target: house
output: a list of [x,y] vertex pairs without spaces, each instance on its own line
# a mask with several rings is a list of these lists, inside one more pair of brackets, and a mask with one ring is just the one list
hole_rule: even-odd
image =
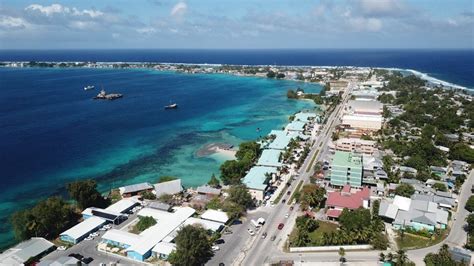
[[281,156],[282,152],[281,150],[273,149],[264,149],[257,163],[258,166],[278,167],[280,167],[283,165],[280,161]]
[[427,230],[433,232],[435,228],[444,229],[447,227],[449,213],[446,210],[440,209],[436,203],[422,200],[416,200],[396,195],[392,203],[385,200],[381,202],[378,215],[387,221],[391,222],[394,228],[398,229],[406,227],[410,227],[416,230]]
[[172,206],[168,204],[160,202],[154,201],[152,202],[151,202],[146,206],[149,208],[165,211],[169,212],[170,211],[172,210]]
[[451,209],[455,207],[456,203],[454,198],[448,197],[444,197],[436,195],[431,195],[415,194],[411,196],[411,200],[416,200],[437,203],[438,207],[446,209]]
[[368,115],[378,115],[382,114],[383,110],[383,105],[381,102],[377,101],[352,100],[351,100],[349,100],[344,110],[346,114]]
[[335,145],[335,149],[340,151],[353,152],[368,154],[373,154],[374,150],[375,152],[375,147],[376,143],[375,141],[358,139],[359,138],[342,138],[337,140]]
[[439,176],[445,175],[447,174],[447,170],[449,170],[445,167],[435,166],[430,166],[430,171],[435,174]]
[[95,216],[92,216],[62,233],[60,235],[60,240],[73,244],[77,244],[85,238],[91,233],[96,231],[107,222],[106,220]]
[[54,260],[41,260],[40,263],[37,264],[37,266],[69,266],[82,265],[81,261],[73,257],[66,256],[62,256]]
[[352,193],[350,185],[345,185],[341,191],[337,191],[329,192],[326,202],[326,206],[328,209],[326,215],[330,218],[337,219],[341,214],[343,209],[346,208],[350,210],[354,210],[361,207],[368,208],[370,201],[370,189],[367,187],[363,187],[362,189]]
[[299,135],[296,133],[289,133],[285,131],[281,130],[272,130],[269,135],[274,137],[274,138],[267,148],[271,149],[282,150],[286,149],[286,148],[292,139],[296,138]]
[[31,260],[29,259],[33,259],[37,260],[49,253],[53,251],[55,248],[54,244],[47,240],[43,238],[39,237],[34,237],[22,242],[4,251],[0,255],[0,265],[22,265]]
[[207,185],[205,185],[197,187],[197,193],[199,194],[206,195],[211,197],[215,196],[219,196],[221,193],[221,189],[214,188]]
[[341,125],[347,128],[352,128],[361,130],[372,131],[376,131],[381,129],[382,128],[383,118],[381,115],[363,115],[359,114],[355,115],[345,114],[347,115],[343,115]]
[[364,171],[368,171],[370,172],[375,171],[379,169],[383,169],[383,161],[378,158],[377,158],[374,156],[364,154],[363,157],[363,167]]
[[245,176],[242,181],[243,184],[246,185],[249,191],[253,198],[260,201],[264,200],[265,191],[266,191],[270,184],[270,182],[273,178],[273,175],[277,173],[277,168],[273,167],[257,166],[253,166]]
[[142,183],[136,184],[120,187],[119,189],[120,193],[124,198],[129,197],[136,195],[138,195],[143,192],[148,191],[152,192],[151,191],[153,190],[153,186],[150,184],[146,182]]
[[414,168],[405,166],[398,166],[400,167],[395,167],[394,171],[395,169],[395,171],[399,170],[402,175],[405,174],[410,174],[414,176],[416,176],[418,171]]
[[331,164],[331,172],[329,176],[331,185],[336,186],[343,186],[347,184],[354,187],[361,187],[362,183],[363,169],[362,156],[354,153],[348,152],[336,151],[333,157]]
[[171,212],[148,208],[144,208],[136,214],[140,217],[151,217],[156,220],[156,224],[137,234],[132,233],[125,230],[116,229],[112,229],[106,232],[102,237],[101,246],[105,244],[111,245],[121,249],[123,254],[125,254],[128,258],[139,261],[143,261],[150,257],[154,251],[160,253],[160,250],[153,251],[154,247],[160,243],[171,243],[180,228],[184,223],[188,219],[195,213],[195,209],[188,207],[175,207]]
[[201,216],[202,219],[222,223],[224,224],[228,222],[229,218],[226,212],[216,210],[208,209],[210,210],[206,210]]
[[157,198],[158,197],[159,197],[166,194],[169,195],[173,195],[181,193],[184,189],[182,185],[181,179],[176,179],[174,180],[168,181],[155,184],[154,185],[154,190]]

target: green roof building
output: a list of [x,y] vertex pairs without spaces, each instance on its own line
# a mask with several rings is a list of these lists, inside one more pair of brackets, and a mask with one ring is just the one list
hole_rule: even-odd
[[351,152],[336,151],[333,158],[331,171],[330,176],[330,181],[332,185],[337,186],[343,186],[347,184],[353,187],[361,187],[362,183],[363,169],[362,156]]

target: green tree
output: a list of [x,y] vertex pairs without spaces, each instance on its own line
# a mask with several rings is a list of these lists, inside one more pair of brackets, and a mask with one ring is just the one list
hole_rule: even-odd
[[187,266],[204,265],[211,257],[213,253],[211,248],[212,244],[208,237],[206,230],[200,227],[196,227],[191,225],[187,225],[182,228],[178,233],[175,239],[176,246],[176,250],[171,253],[169,257],[169,262],[174,265],[181,266]]
[[473,212],[474,210],[474,195],[471,195],[467,201],[465,207],[465,209],[469,211],[469,212]]
[[285,74],[283,73],[278,73],[276,76],[277,79],[280,79],[285,78]]
[[220,187],[220,182],[216,177],[214,173],[213,173],[210,180],[208,181],[208,185],[214,188],[216,188]]
[[339,217],[339,222],[343,228],[349,231],[362,229],[370,225],[371,221],[371,215],[370,210],[362,208],[357,209],[352,211],[346,208],[344,208],[340,216]]
[[234,202],[227,200],[225,200],[222,207],[222,210],[226,212],[230,219],[237,219],[245,212],[245,208],[242,206]]
[[346,261],[345,256],[345,249],[342,247],[340,247],[338,253],[340,257],[340,261],[343,262],[345,262]]
[[150,216],[146,216],[146,217],[139,216],[139,220],[137,224],[135,224],[134,228],[137,232],[141,232],[154,225],[157,223],[155,219],[154,218]]
[[275,78],[276,74],[275,72],[270,70],[271,71],[268,71],[266,75],[268,79],[269,78]]
[[433,183],[433,187],[436,191],[440,191],[445,192],[447,191],[447,188],[445,184],[439,183],[435,183],[434,185]]
[[322,202],[323,202],[325,198],[326,190],[322,187],[319,186],[315,184],[307,184],[302,187],[299,201],[303,206],[303,208],[306,208],[307,206],[316,207],[320,206]]
[[228,192],[228,196],[226,200],[237,203],[237,204],[241,206],[245,209],[253,206],[254,204],[253,200],[250,194],[245,185],[234,185],[229,188]]
[[105,207],[108,205],[108,201],[97,191],[97,183],[91,179],[83,180],[74,182],[67,184],[67,189],[70,197],[76,201],[79,208],[83,209],[94,206],[95,207]]
[[429,253],[425,256],[424,261],[426,265],[427,266],[463,266],[464,264],[460,262],[456,262],[451,256],[448,249],[449,247],[445,244],[439,249],[438,253]]
[[60,197],[51,197],[36,204],[36,205],[29,209],[19,211],[14,213],[11,218],[12,225],[15,236],[18,240],[24,240],[33,237],[44,237],[49,239],[53,239],[59,235],[62,232],[76,223],[79,217],[72,206],[67,203]]
[[395,194],[401,196],[410,198],[415,192],[415,190],[413,186],[409,184],[401,183],[395,190]]
[[319,222],[305,215],[303,216],[298,216],[296,219],[296,226],[298,229],[299,230],[308,232],[312,232],[316,230],[319,226]]
[[158,199],[159,201],[167,204],[173,204],[173,195],[167,194],[162,194]]
[[154,194],[150,191],[145,191],[141,193],[142,198],[145,199],[150,200],[154,200],[156,199],[156,195]]
[[223,208],[223,204],[221,200],[218,196],[214,197],[206,204],[206,209],[211,209],[218,210]]
[[463,143],[458,143],[453,146],[450,151],[450,155],[451,159],[456,160],[460,160],[465,161],[469,163],[473,163],[474,161],[474,150],[470,148],[467,144]]

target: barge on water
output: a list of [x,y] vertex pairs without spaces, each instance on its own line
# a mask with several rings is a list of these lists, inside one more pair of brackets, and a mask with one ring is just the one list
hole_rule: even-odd
[[118,99],[123,97],[123,95],[118,93],[112,93],[108,94],[102,89],[99,94],[95,97],[92,99],[109,100],[113,100]]

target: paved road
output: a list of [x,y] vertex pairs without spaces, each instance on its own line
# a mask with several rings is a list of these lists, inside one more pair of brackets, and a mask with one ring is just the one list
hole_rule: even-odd
[[[267,231],[269,237],[265,239],[258,238],[249,248],[247,252],[241,254],[234,260],[233,265],[262,265],[271,258],[280,255],[284,256],[286,254],[281,251],[292,229],[296,219],[298,206],[291,212],[288,204],[279,203],[278,208],[274,209],[267,219],[265,226],[262,230]],[[343,95],[341,102],[329,116],[326,124],[320,133],[318,138],[313,145],[309,154],[299,171],[300,173],[291,190],[293,190],[302,179],[306,184],[310,180],[310,176],[315,172],[312,168],[307,172],[308,167],[312,167],[311,162],[313,157],[316,156],[314,162],[318,161],[324,152],[319,152],[326,148],[328,142],[331,138],[335,127],[338,123],[344,105],[347,101],[351,92],[355,85],[351,83]],[[285,223],[283,230],[277,230],[278,223]],[[276,241],[271,241],[270,237],[274,235],[277,236]],[[289,218],[285,218],[286,213],[290,214]]]

